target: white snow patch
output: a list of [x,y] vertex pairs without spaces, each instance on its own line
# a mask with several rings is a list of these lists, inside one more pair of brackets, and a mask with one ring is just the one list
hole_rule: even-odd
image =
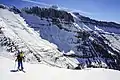
[[89,39],[93,41],[94,39],[94,38],[90,36]]
[[74,18],[79,19],[78,17],[71,12],[69,12]]
[[70,52],[64,53],[68,55],[74,54],[76,53],[72,50],[68,51]]

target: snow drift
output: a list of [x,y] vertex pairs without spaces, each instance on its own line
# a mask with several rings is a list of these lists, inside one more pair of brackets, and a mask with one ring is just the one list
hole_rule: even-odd
[[24,68],[25,66],[26,73],[20,72],[10,72],[10,70],[13,70],[17,68],[14,68],[14,63],[15,65],[14,61],[10,60],[11,59],[5,58],[0,56],[0,63],[2,63],[2,65],[0,67],[0,80],[17,80],[15,79],[20,80],[97,80],[95,79],[100,80],[119,80],[120,72],[115,70],[106,69],[100,68],[96,68],[79,70],[73,70],[61,68],[51,67],[41,64],[34,64],[24,63]]

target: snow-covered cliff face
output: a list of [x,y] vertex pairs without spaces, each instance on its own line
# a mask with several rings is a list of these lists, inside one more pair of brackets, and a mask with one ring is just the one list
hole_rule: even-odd
[[[62,11],[58,10],[56,10],[56,17],[55,14],[53,14],[48,11],[50,11],[49,9],[45,9],[46,11],[43,10],[38,8],[36,9],[35,6],[33,10],[31,7],[31,11],[27,9],[27,13],[23,12],[21,15],[32,28],[40,33],[40,35],[42,38],[47,40],[51,42],[52,43],[56,44],[59,50],[65,54],[63,55],[71,59],[75,59],[80,62],[79,63],[77,68],[94,67],[102,67],[107,68],[116,69],[120,70],[120,25],[112,22],[104,22],[94,23],[97,22],[99,21],[90,20],[92,19],[87,20],[83,17],[80,17],[81,15],[68,12],[64,15],[68,16],[69,17],[66,17],[64,16],[62,19],[59,13],[62,13]],[[38,10],[38,13],[34,13],[34,9]],[[46,14],[45,15],[41,17],[42,13]],[[50,15],[45,13],[48,12],[50,13]],[[69,18],[70,15],[70,19],[68,22],[68,19],[66,19]]]
[[[92,57],[97,58],[98,62],[102,63],[100,62],[102,61],[108,66],[110,67],[108,68],[119,69],[120,71],[120,64],[119,66],[120,62],[120,25],[113,22],[104,22],[93,20],[89,18],[85,19],[87,18],[78,14],[77,15],[75,14],[77,17],[76,19],[77,23],[81,24],[79,23],[83,24],[82,27],[84,30],[88,32],[90,36],[89,36],[87,40],[89,41],[88,45],[86,45],[90,47],[91,45],[91,48],[89,48],[92,54],[93,54]],[[86,50],[85,53],[88,53]],[[91,65],[91,61],[90,59],[90,63]]]
[[11,12],[7,9],[1,9],[0,7],[0,52],[1,50],[0,55],[14,59],[15,59],[15,54],[16,54],[18,50],[23,51],[26,57],[26,60],[27,62],[36,63],[40,62],[51,66],[54,66],[66,68],[73,68],[77,66],[77,65],[78,64],[74,63],[67,58],[63,56],[61,52],[59,51],[58,50],[56,45],[46,40],[41,38],[39,34],[31,28],[29,26],[19,14],[14,14],[16,13]]
[[[20,27],[23,27],[23,30],[19,30],[15,32],[14,33],[14,34],[19,34],[18,36],[23,39],[23,43],[28,47],[30,51],[25,53],[27,54],[33,52],[35,53],[35,56],[31,55],[31,57],[36,57],[33,59],[41,59],[41,55],[44,62],[45,63],[54,63],[54,65],[62,67],[73,68],[79,69],[87,67],[100,67],[109,68],[113,69],[120,70],[120,28],[119,24],[109,23],[95,23],[98,21],[89,20],[91,19],[87,20],[86,19],[85,17],[81,17],[81,15],[68,12],[59,10],[49,9],[36,7],[30,8],[32,9],[25,8],[22,12],[15,8],[9,10],[20,14],[19,18],[6,16],[6,18],[3,17],[5,17],[4,13],[6,13],[11,16],[11,13],[14,14],[11,12],[4,12],[3,8],[2,10],[1,8],[2,12],[0,15],[3,15],[1,21],[3,21],[7,24],[9,24],[8,26],[12,27],[12,31],[8,34],[10,34],[14,32],[13,31],[18,29],[20,24]],[[23,24],[25,25],[21,24],[21,21],[17,20],[18,19],[22,17]],[[12,21],[13,18],[18,21]],[[9,38],[14,41],[15,38]],[[11,20],[7,21],[8,17]],[[26,25],[26,28],[23,26]],[[21,31],[25,31],[26,32],[21,32]],[[17,15],[19,14],[15,14],[13,15]],[[11,21],[10,25],[9,21]],[[28,31],[31,30],[30,32]],[[10,31],[5,31],[8,32]],[[31,37],[29,38],[26,37]]]
[[[83,22],[84,24],[87,25],[89,28],[91,28],[92,30],[96,30],[97,28],[100,28],[101,30],[104,30],[105,32],[109,32],[109,33],[116,33],[116,34],[120,34],[120,24],[118,24],[114,22],[97,21],[97,20],[90,19],[89,17],[85,17],[81,15],[79,13],[72,13],[75,15],[80,19],[81,22]],[[96,28],[96,27],[98,27]]]

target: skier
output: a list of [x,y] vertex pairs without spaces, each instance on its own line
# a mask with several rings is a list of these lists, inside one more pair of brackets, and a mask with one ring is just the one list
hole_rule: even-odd
[[[15,61],[18,61],[18,68],[17,69],[21,71],[23,71],[24,67],[23,69],[23,61],[25,61],[24,56],[24,55],[23,51],[19,51],[18,49],[18,51],[17,55],[18,53],[17,57]],[[20,68],[21,66],[21,70]]]

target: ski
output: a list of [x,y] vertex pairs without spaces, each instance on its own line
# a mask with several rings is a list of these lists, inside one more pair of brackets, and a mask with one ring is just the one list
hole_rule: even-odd
[[21,71],[25,73],[27,72],[24,70],[19,70],[17,71]]
[[10,70],[10,72],[19,72],[20,71],[26,73],[26,71],[24,70]]
[[26,73],[26,71],[22,70],[21,71],[25,73]]

